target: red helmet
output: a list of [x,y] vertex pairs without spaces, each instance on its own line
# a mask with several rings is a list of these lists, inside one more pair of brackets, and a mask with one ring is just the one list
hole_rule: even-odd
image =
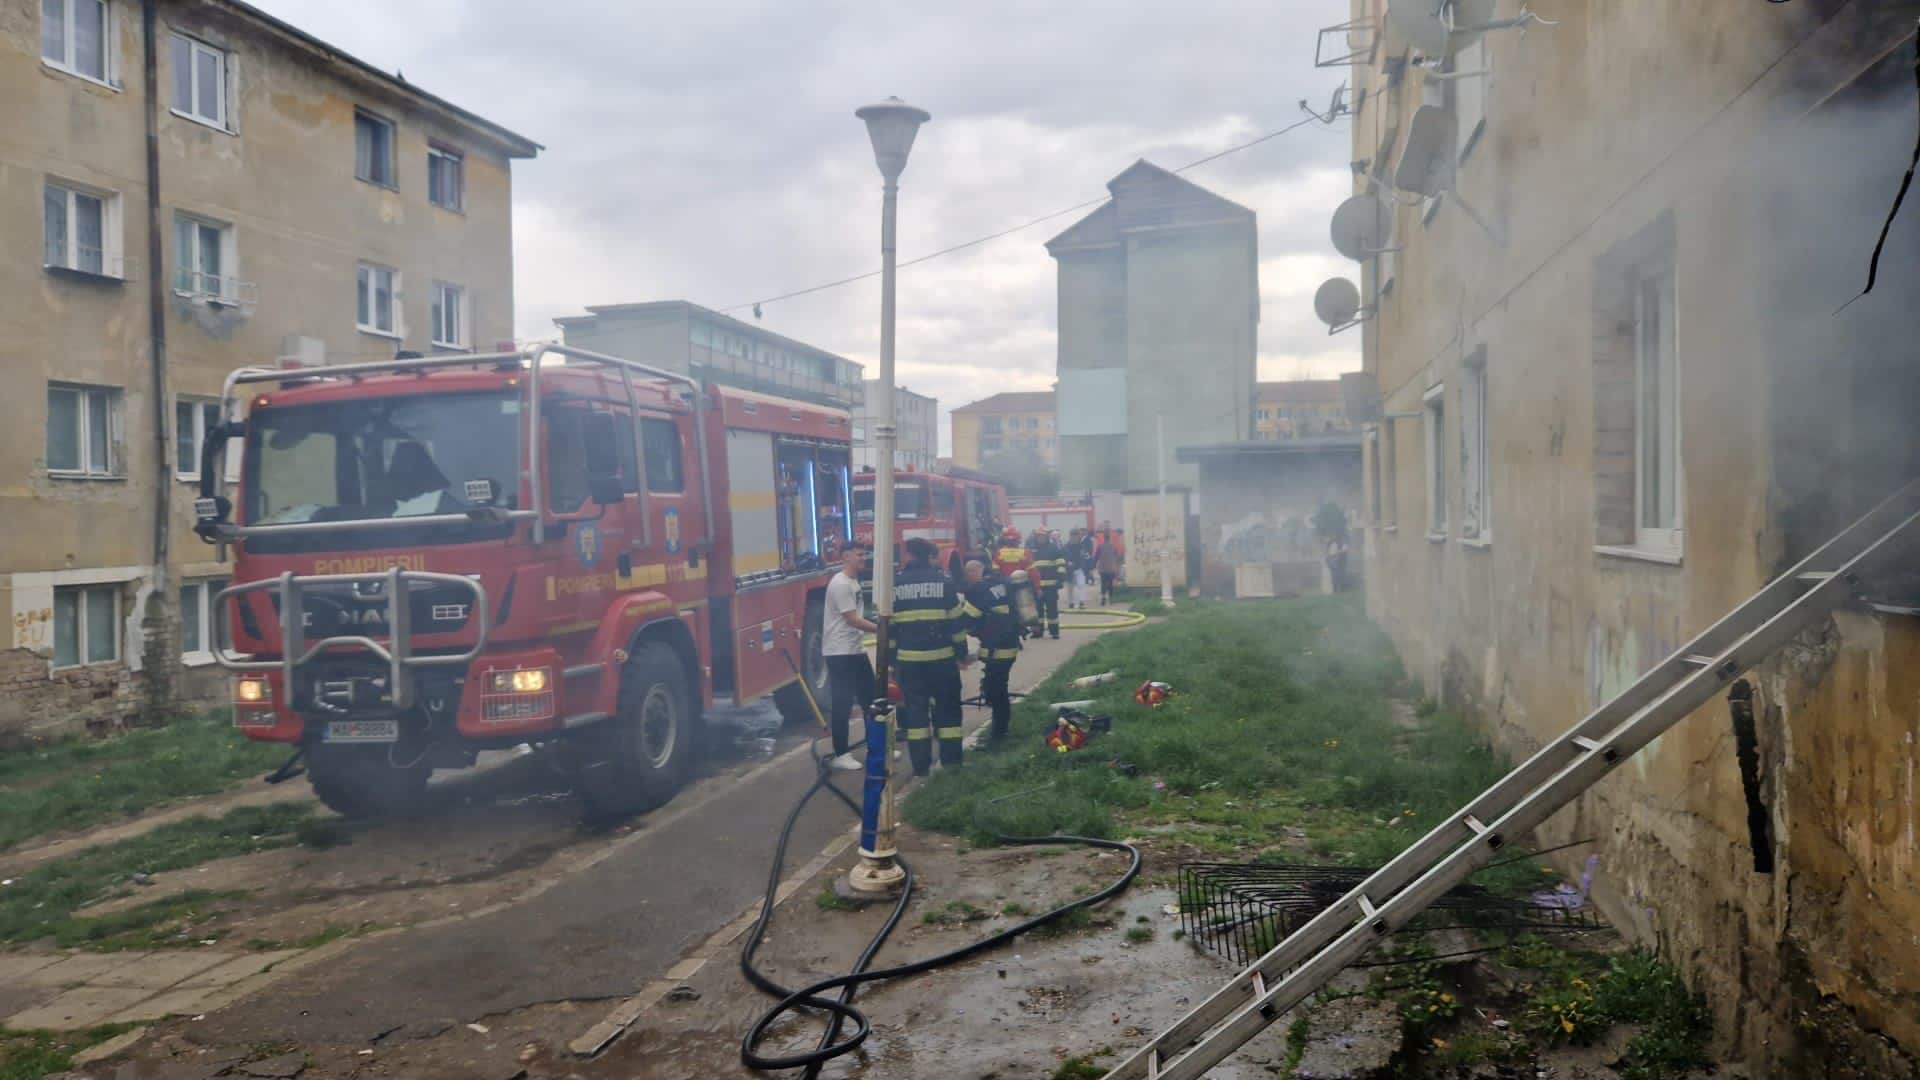
[[1004,529],[1002,539],[1008,541],[1018,543],[1021,539],[1021,535],[1017,527],[1009,526]]

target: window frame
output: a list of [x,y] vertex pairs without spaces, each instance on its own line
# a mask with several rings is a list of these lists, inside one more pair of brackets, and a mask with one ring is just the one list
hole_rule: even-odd
[[[1491,96],[1492,56],[1487,37],[1483,34],[1456,50],[1448,65],[1449,72],[1459,72],[1464,65],[1468,71],[1479,70],[1485,73],[1446,80],[1456,124],[1455,147],[1457,163],[1464,164],[1480,143],[1487,127],[1487,103]],[[1477,106],[1470,126],[1466,126],[1467,119],[1463,106],[1469,95],[1462,92],[1470,85],[1475,92],[1471,97]],[[1478,66],[1461,64],[1463,59],[1472,60],[1477,55]]]
[[[121,198],[118,192],[48,174],[42,179],[43,269],[101,279],[125,281],[125,268],[121,243]],[[100,203],[100,269],[93,270],[79,264],[79,228],[78,201],[82,197]],[[52,222],[46,216],[47,194],[58,191],[64,198],[63,261],[55,262],[48,241]]]
[[[237,234],[235,227],[231,224],[177,208],[174,213],[174,227],[173,290],[176,295],[215,304],[237,305],[239,301]],[[219,244],[219,274],[215,275],[219,291],[204,290],[205,271],[201,270],[204,239],[201,230],[210,229],[216,233]],[[183,266],[182,225],[191,226],[192,256]],[[183,273],[192,274],[192,287],[182,288],[181,277]]]
[[[1460,482],[1463,511],[1459,527],[1459,536],[1463,541],[1476,546],[1489,546],[1493,539],[1489,451],[1490,447],[1488,402],[1489,394],[1486,350],[1482,346],[1464,362],[1460,396],[1459,423],[1461,454],[1461,473]],[[1469,500],[1473,503],[1473,513],[1466,513]]]
[[[220,403],[218,399],[177,393],[174,399],[172,448],[175,456],[174,473],[177,480],[195,482],[200,479],[201,462],[209,431],[220,424]],[[180,452],[182,407],[192,409],[191,416],[193,424],[190,449],[183,461]]]
[[[429,202],[433,205],[452,212],[465,214],[465,153],[437,142],[430,142],[428,146],[428,188]],[[452,203],[441,201],[434,181],[436,159],[451,162],[455,177],[454,196]]]
[[[375,186],[397,191],[399,187],[397,134],[398,127],[395,121],[373,110],[357,105],[354,110],[355,179]],[[383,127],[386,132],[385,179],[361,173],[358,149],[358,133],[363,120]]]
[[1445,467],[1447,453],[1445,383],[1435,383],[1423,396],[1422,421],[1425,437],[1427,508],[1427,535],[1430,540],[1443,541],[1448,538],[1447,488]]
[[[170,89],[176,99],[169,106],[173,115],[227,134],[236,133],[232,118],[232,51],[175,29],[170,35],[168,62],[172,66],[173,84]],[[217,62],[218,82],[215,93],[218,111],[214,117],[197,111],[200,88],[198,57],[203,53],[212,55]],[[180,76],[176,43],[187,46],[187,83],[190,100],[185,106],[177,100]]]
[[[1648,552],[1672,555],[1682,551],[1684,535],[1684,481],[1681,400],[1681,379],[1677,327],[1677,279],[1671,258],[1651,259],[1635,267],[1630,278],[1634,364],[1634,547]],[[1671,517],[1668,524],[1649,524],[1649,444],[1650,430],[1655,449],[1663,459],[1651,467],[1672,497]],[[1650,287],[1663,303],[1656,331],[1660,354],[1649,359],[1646,305]],[[1655,404],[1656,422],[1649,424],[1646,385],[1650,365],[1661,392]]]
[[[471,340],[470,306],[468,302],[468,289],[463,285],[437,280],[433,282],[430,306],[430,342],[435,347],[454,349],[464,349],[469,347]],[[450,292],[456,299],[451,338],[442,337],[444,305],[444,298]]]
[[[398,340],[404,338],[404,321],[402,315],[402,274],[397,268],[361,260],[356,263],[356,327],[359,332]],[[375,323],[361,322],[360,317],[360,301],[365,300],[365,308],[370,316],[377,316],[377,306],[374,301],[378,291],[374,284],[375,274],[387,274],[390,327],[382,327]]]
[[[53,626],[53,655],[50,661],[50,671],[68,671],[117,663],[121,661],[122,647],[120,626],[122,621],[120,583],[54,585]],[[105,658],[96,659],[91,658],[91,638],[88,630],[91,597],[100,593],[108,594],[111,605],[111,652]],[[62,593],[77,594],[74,631],[75,653],[73,662],[64,664],[59,661],[59,629],[60,607],[59,598]]]
[[[122,392],[120,388],[52,381],[47,384],[48,408],[45,442],[43,448],[47,474],[50,478],[80,480],[121,480],[125,478],[123,455],[119,446]],[[72,394],[76,400],[75,432],[78,466],[71,468],[56,468],[52,463],[52,396],[56,393]],[[105,398],[103,416],[107,428],[103,442],[106,461],[103,467],[94,468],[92,428],[96,421],[89,401],[94,394]]]
[[[198,666],[213,663],[215,659],[212,648],[213,636],[217,629],[214,600],[218,593],[230,583],[231,578],[211,577],[181,582],[181,661],[187,665]],[[198,647],[189,649],[184,636],[190,624],[198,636]],[[191,591],[196,593],[192,611],[188,611],[187,594]]]
[[[685,451],[678,423],[673,418],[651,415],[642,415],[640,427],[640,470],[644,475],[647,494],[677,495],[686,493]],[[656,444],[648,433],[660,433],[664,429],[672,434],[671,441]],[[669,444],[672,449],[671,454],[662,452]],[[660,478],[663,486],[655,486],[656,477]],[[663,475],[658,470],[669,470],[671,475]]]
[[45,0],[41,0],[39,7],[41,27],[41,64],[57,71],[118,92],[121,88],[118,78],[118,57],[115,45],[117,17],[113,0],[99,0],[101,11],[101,73],[97,76],[82,70],[74,63],[75,0],[59,0],[62,6],[62,35],[63,55],[57,59],[46,55],[45,21],[46,17]]

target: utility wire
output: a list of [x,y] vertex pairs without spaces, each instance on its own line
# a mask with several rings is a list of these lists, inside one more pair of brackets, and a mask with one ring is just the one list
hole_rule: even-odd
[[[1881,257],[1896,218],[1913,182],[1916,170],[1920,165],[1920,137],[1917,137],[1912,156],[1882,228],[1870,259],[1868,276],[1864,289],[1835,311],[1836,316],[1857,300],[1869,294],[1875,286]],[[1914,69],[1916,88],[1920,90],[1920,31],[1915,36],[1915,58]]]
[[[1020,224],[898,263],[895,269],[902,269],[971,248],[1027,229],[1039,224],[1107,202],[1110,197],[1105,195],[1025,221]],[[719,309],[724,314],[750,309],[757,309],[763,305],[820,292],[880,276],[882,270],[874,270],[833,281]],[[1310,114],[1300,120],[1242,143],[1170,170],[1179,174],[1254,147],[1318,120]]]

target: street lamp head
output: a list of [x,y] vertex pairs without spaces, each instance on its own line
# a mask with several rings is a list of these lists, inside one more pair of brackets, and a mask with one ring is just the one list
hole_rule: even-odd
[[919,126],[930,119],[929,112],[907,104],[896,97],[890,97],[883,102],[857,109],[856,116],[866,122],[879,169],[888,181],[896,181],[904,169]]

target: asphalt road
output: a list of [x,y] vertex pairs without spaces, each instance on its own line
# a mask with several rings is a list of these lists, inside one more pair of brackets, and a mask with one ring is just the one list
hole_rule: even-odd
[[[640,832],[607,841],[619,850],[532,898],[488,915],[369,940],[327,964],[316,964],[194,1024],[196,1041],[231,1043],[289,1038],[303,1043],[347,1044],[430,1036],[451,1026],[541,1003],[623,998],[632,994],[757,901],[763,890],[778,828],[815,775],[813,759],[803,752],[748,773],[717,776],[693,784],[666,807],[638,820]],[[796,826],[788,856],[788,873],[856,823],[846,807],[825,793],[815,797]],[[1031,643],[1013,673],[1015,688],[1034,686],[1095,633],[1068,631],[1063,641]],[[858,774],[846,773],[838,785],[858,800]],[[969,728],[986,721],[985,710],[967,709]],[[979,667],[967,672],[967,694],[975,694]]]

